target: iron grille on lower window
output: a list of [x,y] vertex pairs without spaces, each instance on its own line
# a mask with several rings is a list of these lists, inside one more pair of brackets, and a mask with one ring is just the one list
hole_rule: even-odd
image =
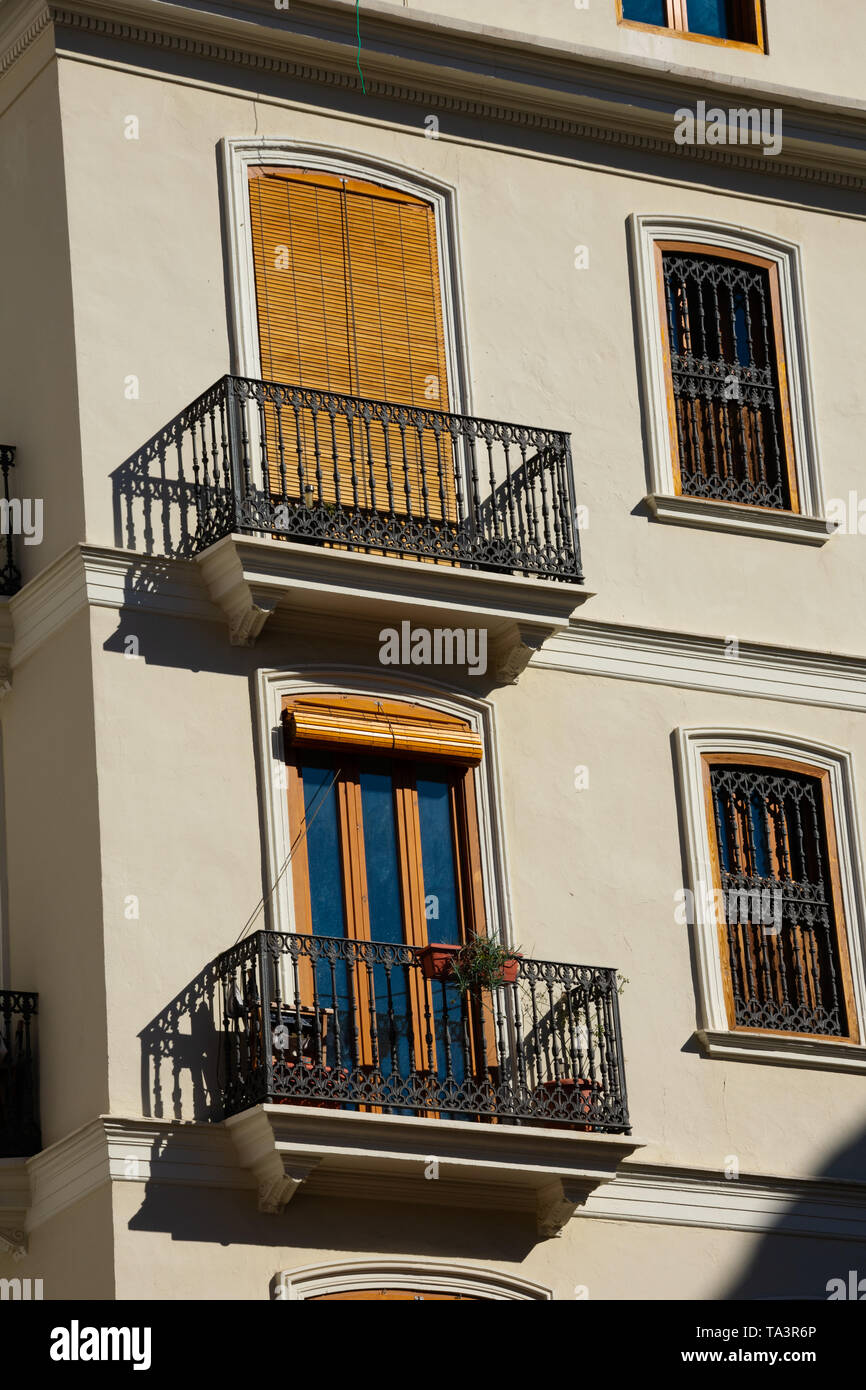
[[711,769],[712,793],[725,913],[729,970],[736,1026],[826,1036],[846,1036],[848,1031],[839,949],[838,930],[829,875],[826,831],[821,784],[816,777],[746,766],[718,766]]
[[785,510],[792,510],[785,431],[780,392],[778,358],[769,269],[709,255],[663,252],[663,261],[681,494]]

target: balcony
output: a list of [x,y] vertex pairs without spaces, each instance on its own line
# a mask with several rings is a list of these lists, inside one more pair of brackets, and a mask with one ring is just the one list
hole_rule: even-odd
[[[221,1036],[220,1112],[232,1133],[242,1163],[256,1173],[263,1210],[279,1211],[304,1182],[317,1194],[349,1182],[355,1195],[391,1195],[401,1188],[408,1200],[441,1200],[535,1211],[542,1234],[554,1234],[594,1187],[612,1177],[620,1160],[639,1146],[630,1135],[615,970],[518,958],[513,980],[464,990],[421,947],[260,931],[216,959],[209,973],[214,1032]],[[434,1156],[438,1183],[424,1182],[424,1169]]]
[[569,437],[564,433],[226,375],[185,409],[115,474],[115,513],[119,543],[169,555],[199,558],[212,599],[227,612],[233,642],[250,643],[277,606],[380,619],[398,606],[402,615],[453,616],[461,610],[486,621],[494,638],[532,633],[539,641],[561,626],[584,597]]
[[12,991],[0,991],[0,1158],[30,1156],[39,1151],[41,1146],[38,1106],[35,1025],[38,998],[36,994]]

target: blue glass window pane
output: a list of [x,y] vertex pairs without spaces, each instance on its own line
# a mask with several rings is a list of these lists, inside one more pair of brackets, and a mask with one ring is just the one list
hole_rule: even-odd
[[[365,759],[359,768],[370,931],[372,941],[402,944],[405,939],[401,902],[397,837],[394,809],[394,788],[391,764]],[[387,966],[379,963],[373,967],[373,984],[376,1003],[376,1021],[379,1067],[384,1077],[395,1073],[405,1078],[412,1070],[412,1041],[418,1026],[412,1016],[409,989],[409,969],[404,965]]]
[[[428,940],[456,945],[461,941],[451,809],[451,773],[427,767],[417,769],[416,778],[420,825],[424,890],[429,909],[439,915],[428,915],[426,926]],[[465,1079],[463,1000],[456,985],[437,983],[432,986],[433,1026],[439,1079],[444,1081],[449,1069],[453,1083],[459,1086]]]
[[667,27],[667,10],[665,0],[623,0],[623,19],[655,25],[661,27]]
[[752,872],[757,875],[765,877],[770,876],[772,872],[770,850],[767,832],[767,816],[765,804],[759,794],[754,793],[750,799],[750,816],[754,862]]
[[404,936],[400,895],[398,854],[394,810],[393,778],[388,763],[364,762],[359,771],[371,940],[403,944]]
[[688,14],[688,28],[690,32],[721,38],[728,38],[732,36],[729,21],[729,9],[728,0],[688,0],[687,8]]
[[428,940],[457,945],[460,940],[456,874],[453,847],[450,791],[451,777],[448,773],[426,768],[416,778],[420,825],[424,890],[428,905],[427,932]]
[[313,933],[318,935],[341,937],[345,935],[345,920],[336,798],[336,784],[331,787],[336,769],[332,761],[315,759],[304,763],[302,771],[306,827],[306,844],[310,889]]

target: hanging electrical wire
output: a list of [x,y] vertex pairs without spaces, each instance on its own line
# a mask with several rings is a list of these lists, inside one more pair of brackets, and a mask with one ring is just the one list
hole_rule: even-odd
[[312,804],[315,808],[311,816],[304,816],[304,823],[296,836],[267,896],[262,898],[242,928],[234,944],[235,947],[247,935],[252,924],[264,907],[266,902],[269,902],[277,888],[283,875],[291,862],[297,849],[315,820],[341,772],[338,766],[328,787],[316,794],[322,797],[317,806],[315,797]]

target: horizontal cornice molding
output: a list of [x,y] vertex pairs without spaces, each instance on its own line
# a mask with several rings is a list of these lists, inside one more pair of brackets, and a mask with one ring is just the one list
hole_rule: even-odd
[[[648,59],[643,60],[407,10],[369,0],[365,3],[362,59],[367,94],[479,119],[526,126],[583,140],[617,144],[688,161],[702,161],[772,177],[801,179],[857,191],[866,187],[866,104],[741,80]],[[0,29],[0,64],[25,50],[21,38],[45,15],[62,32],[54,37],[59,51],[66,53],[70,32],[88,33],[262,71],[361,92],[353,0],[292,0],[289,10],[250,1],[246,6],[179,5],[157,0],[70,0],[64,6],[22,4],[5,26],[13,42],[7,49]],[[724,107],[763,104],[782,108],[785,145],[781,158],[768,159],[740,148],[675,144],[674,111],[701,100]]]
[[176,617],[220,621],[223,615],[211,604],[196,565],[187,561],[156,558],[112,548],[83,545],[71,548],[23,587],[8,603],[8,618],[0,606],[0,652],[2,656],[4,630],[7,642],[12,639],[10,666],[14,669],[81,610],[90,607],[141,610]]
[[819,1178],[809,1179],[769,1178],[746,1174],[730,1181],[718,1172],[627,1162],[619,1168],[615,1181],[600,1188],[590,1195],[582,1213],[584,1217],[725,1229],[753,1234],[770,1234],[866,1242],[866,1183]]
[[573,620],[571,627],[549,639],[540,653],[532,657],[530,666],[591,675],[669,685],[728,694],[826,706],[855,711],[866,711],[866,660],[856,657],[740,641],[737,656],[726,656],[727,638],[690,634],[625,625]]
[[[0,1165],[0,1209],[30,1232],[110,1182],[155,1182],[221,1189],[255,1189],[255,1177],[241,1166],[226,1125],[103,1115],[28,1160]],[[613,1181],[604,1184],[589,1196],[578,1220],[589,1218],[717,1228],[754,1233],[866,1241],[866,1183],[825,1178],[794,1178],[744,1173],[731,1181],[715,1170],[625,1160]],[[323,1195],[341,1195],[336,1174],[334,1189]],[[352,1184],[345,1184],[345,1197],[353,1197]],[[393,1200],[402,1200],[405,1194],[396,1189]]]
[[[725,657],[726,638],[574,619],[569,627],[547,640],[541,650],[531,657],[530,666],[572,673],[631,680],[856,711],[866,711],[866,658],[742,641],[737,658]],[[161,559],[116,548],[84,545],[75,547],[57,559],[10,600],[0,599],[0,692],[5,678],[79,611],[90,606],[141,611],[195,621],[225,623],[223,611],[212,602],[195,561]],[[342,625],[333,623],[327,630],[339,641]],[[312,628],[322,633],[321,621]]]

